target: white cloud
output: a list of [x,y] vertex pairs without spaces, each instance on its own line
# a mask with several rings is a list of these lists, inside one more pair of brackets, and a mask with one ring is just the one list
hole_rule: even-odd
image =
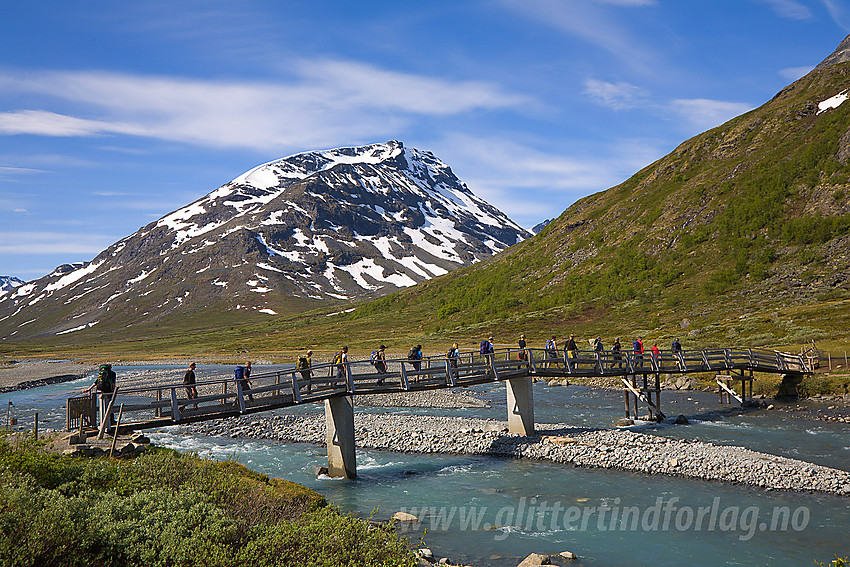
[[119,238],[95,234],[25,231],[15,231],[13,232],[0,232],[0,253],[17,254],[97,254]]
[[529,228],[544,219],[558,216],[572,203],[585,195],[606,189],[621,182],[668,151],[652,140],[619,140],[600,148],[588,151],[577,152],[542,150],[534,145],[501,137],[475,137],[457,132],[431,145],[441,158],[452,164],[457,175],[468,184],[471,190],[501,210],[518,223]]
[[847,8],[844,4],[834,0],[822,0],[824,5],[835,23],[846,31],[850,29],[850,17],[848,14]]
[[586,79],[584,85],[584,93],[590,96],[598,102],[605,106],[618,110],[633,108],[645,102],[648,94],[644,89],[628,83],[624,82],[613,83],[595,79]]
[[106,133],[118,133],[143,134],[142,128],[100,121],[82,119],[47,111],[33,110],[24,111],[0,113],[0,134],[10,135],[25,134],[60,137],[81,136],[88,136]]
[[777,15],[783,18],[795,20],[809,20],[813,18],[811,10],[806,6],[794,0],[756,0],[760,3],[768,5]]
[[628,6],[648,6],[655,3],[641,0],[618,0],[594,2],[588,2],[580,0],[501,0],[502,5],[520,15],[543,24],[560,30],[607,51],[635,70],[645,73],[655,73],[659,64],[659,54],[647,46],[644,41],[630,33],[627,27],[620,25],[601,4]]
[[54,136],[90,136],[104,134],[130,134],[211,147],[239,147],[281,151],[294,148],[317,147],[342,139],[353,140],[372,139],[394,134],[415,117],[455,115],[473,111],[520,107],[530,102],[528,97],[506,92],[495,84],[473,81],[454,81],[389,71],[360,63],[324,60],[310,62],[304,61],[295,67],[296,78],[288,82],[262,83],[212,81],[93,72],[51,72],[17,77],[9,75],[0,78],[0,89],[50,96],[60,105],[75,104],[74,114],[97,114],[98,121],[49,110],[28,110],[0,114],[0,133]]
[[689,121],[699,132],[713,128],[729,120],[754,108],[749,103],[722,101],[707,99],[678,99],[671,102],[670,111]]
[[777,73],[782,77],[791,81],[795,81],[810,72],[815,66],[800,66],[798,67],[791,67],[782,69]]

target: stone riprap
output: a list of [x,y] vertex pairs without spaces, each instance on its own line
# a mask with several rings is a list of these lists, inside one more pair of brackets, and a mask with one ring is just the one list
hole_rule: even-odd
[[[720,445],[699,441],[679,440],[639,433],[624,429],[598,430],[572,427],[566,424],[538,424],[538,436],[526,437],[508,433],[506,421],[450,417],[376,414],[355,414],[355,439],[358,447],[401,452],[498,455],[519,458],[542,459],[584,467],[597,467],[729,482],[771,489],[825,492],[850,496],[850,472],[733,446]],[[264,417],[248,416],[213,421],[185,427],[188,432],[239,438],[271,439],[289,442],[325,443],[325,417],[323,413]]]

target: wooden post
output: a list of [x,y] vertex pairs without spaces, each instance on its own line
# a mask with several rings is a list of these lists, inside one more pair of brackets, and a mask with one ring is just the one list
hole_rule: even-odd
[[655,385],[656,403],[656,407],[659,412],[661,411],[660,402],[660,395],[661,391],[660,382],[660,373],[656,373],[655,378]]
[[629,398],[630,394],[628,390],[624,388],[625,406],[625,417],[628,418],[630,417],[630,402]]
[[179,410],[179,406],[176,392],[176,388],[172,387],[171,389],[171,415],[172,421],[177,422],[181,421],[181,415]]
[[[114,402],[117,396],[118,391],[118,387],[116,386],[107,408],[106,412],[103,416],[102,421],[98,435],[97,439],[103,439],[104,434],[106,429],[106,424],[108,423],[108,419],[111,414]],[[102,406],[102,399],[101,401],[101,408]]]
[[38,412],[35,412],[34,419],[34,438],[37,442],[38,438],[38,418],[39,416]]
[[118,419],[116,425],[110,450],[109,456],[112,457],[115,449],[117,438],[118,437],[123,413],[124,404],[123,403],[120,405]]

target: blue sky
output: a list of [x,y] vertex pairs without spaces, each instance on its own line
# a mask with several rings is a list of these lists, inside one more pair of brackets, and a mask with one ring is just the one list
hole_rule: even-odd
[[88,260],[116,240],[202,196],[258,164],[298,152],[399,139],[409,146],[434,151],[477,193],[526,227],[556,216],[577,199],[617,184],[692,136],[765,102],[832,52],[850,31],[850,0],[533,0],[401,2],[397,1],[177,1],[93,2],[4,2],[0,27],[0,274],[34,280],[62,263]]

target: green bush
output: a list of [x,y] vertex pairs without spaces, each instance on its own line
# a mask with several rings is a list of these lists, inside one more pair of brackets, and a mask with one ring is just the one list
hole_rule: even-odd
[[413,566],[416,559],[391,527],[377,528],[328,506],[321,495],[294,483],[266,477],[232,462],[212,462],[162,449],[126,462],[108,459],[86,460],[41,452],[32,442],[15,448],[0,439],[0,564],[8,567],[91,566],[195,566],[360,565]]

